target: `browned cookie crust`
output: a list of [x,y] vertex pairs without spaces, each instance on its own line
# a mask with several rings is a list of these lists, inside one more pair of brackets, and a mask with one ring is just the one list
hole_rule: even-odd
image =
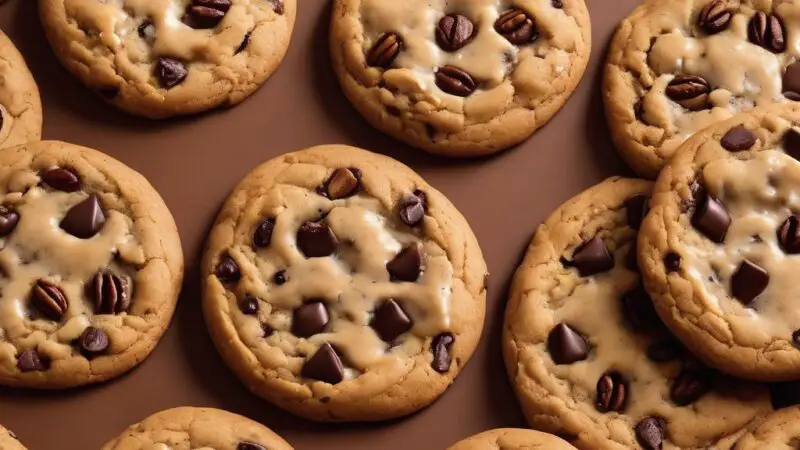
[[504,428],[487,431],[463,440],[446,449],[449,450],[573,450],[576,448],[556,436],[532,430]]
[[42,127],[42,108],[38,88],[22,56],[4,33],[0,30],[0,148],[13,146],[40,139]]

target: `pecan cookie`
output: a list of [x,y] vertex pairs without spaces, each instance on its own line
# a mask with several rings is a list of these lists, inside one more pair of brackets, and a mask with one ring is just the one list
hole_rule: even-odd
[[765,449],[776,450],[792,450],[797,449],[800,442],[800,407],[793,407],[777,411],[769,416],[753,430],[740,438],[732,448],[732,450],[761,450]]
[[9,147],[40,139],[42,127],[42,108],[38,88],[23,58],[14,45],[4,33],[0,30],[0,147]]
[[800,100],[800,66],[795,49],[800,45],[800,2],[789,0],[672,0],[644,2],[621,23],[608,54],[604,91],[608,122],[618,149],[629,165],[643,177],[654,178],[679,146],[696,131],[759,105]]
[[651,449],[706,448],[721,438],[738,431],[760,413],[771,409],[766,388],[726,378],[695,361],[666,330],[641,284],[636,265],[636,235],[645,211],[652,183],[640,180],[612,178],[582,193],[562,206],[538,229],[525,258],[515,277],[506,312],[503,342],[507,371],[528,420],[533,427],[569,437],[577,447],[590,450],[637,448]]
[[26,450],[24,446],[22,446],[15,435],[10,431],[0,426],[0,449],[5,450]]
[[409,168],[389,158],[347,146],[323,146],[281,156],[258,167],[239,184],[225,204],[210,235],[202,269],[204,283],[203,308],[213,340],[227,363],[253,392],[298,415],[321,421],[376,421],[405,415],[427,406],[449,386],[471,356],[481,335],[485,310],[485,263],[475,237],[456,207]]
[[183,274],[183,261],[179,237],[172,216],[158,194],[142,176],[119,162],[96,151],[60,142],[37,142],[3,150],[0,160],[0,349],[0,385],[53,389],[78,386],[102,381],[118,376],[134,367],[153,350],[169,323],[176,304]]
[[521,429],[507,429],[497,429],[484,432],[461,441],[448,448],[447,450],[574,450],[574,447],[561,439],[555,436],[533,430]]
[[101,450],[182,450],[197,449],[220,450],[292,450],[291,446],[279,436],[268,428],[248,418],[222,410],[210,408],[180,407],[157,413],[130,427],[118,437],[103,446]]
[[468,0],[416,0],[396,1],[374,0],[335,0],[331,33],[331,48],[334,67],[346,95],[367,120],[378,129],[413,146],[435,153],[458,157],[490,154],[520,143],[542,126],[562,107],[581,79],[589,58],[591,43],[589,15],[583,0],[518,0],[510,3]]
[[39,0],[40,14],[46,33],[56,55],[66,68],[107,101],[129,113],[156,119],[201,112],[212,108],[237,104],[254,92],[276,69],[288,49],[296,11],[296,0]]

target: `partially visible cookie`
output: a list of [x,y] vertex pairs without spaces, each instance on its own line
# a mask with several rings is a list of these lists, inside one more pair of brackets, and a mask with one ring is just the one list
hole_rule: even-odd
[[144,177],[116,160],[93,150],[65,143],[43,141],[5,149],[0,154],[0,338],[0,385],[49,389],[79,386],[102,381],[121,375],[145,359],[154,348],[169,324],[176,305],[183,276],[183,256],[175,223],[164,202]]
[[472,157],[490,154],[518,144],[547,122],[564,104],[579,83],[589,59],[591,40],[589,15],[583,0],[520,0],[513,2],[491,2],[468,0],[335,0],[330,41],[333,64],[346,96],[373,126],[401,141],[430,152],[457,157]]
[[514,279],[507,307],[503,338],[504,355],[508,373],[529,424],[538,429],[565,436],[578,448],[590,450],[639,448],[648,449],[708,448],[725,436],[736,433],[758,415],[771,410],[768,392],[763,386],[732,380],[702,365],[671,336],[658,317],[642,285],[636,266],[636,235],[646,209],[652,184],[642,180],[612,178],[582,193],[564,204],[540,226]]
[[0,148],[13,146],[40,139],[42,127],[42,107],[38,88],[23,58],[14,45],[4,33],[0,30]]
[[792,407],[777,411],[769,416],[752,431],[740,438],[732,448],[732,450],[761,450],[765,449],[776,450],[796,450],[800,441],[800,407]]
[[661,173],[653,196],[652,209],[645,222],[639,238],[639,259],[646,287],[664,321],[681,340],[708,364],[739,377],[767,381],[784,381],[800,379],[800,288],[796,278],[800,270],[800,236],[797,225],[800,215],[800,161],[800,104],[774,106],[744,114],[706,129],[687,141]]
[[51,0],[39,0],[39,9],[45,31],[56,56],[67,69],[108,102],[129,113],[156,119],[196,113],[217,107],[237,104],[253,93],[277,68],[288,49],[296,13],[296,0],[199,0],[153,1]]
[[461,441],[448,448],[447,450],[573,450],[576,448],[556,436],[536,431],[525,429],[497,429],[484,432]]
[[259,166],[236,187],[222,209],[208,239],[202,271],[204,285],[203,309],[213,340],[227,363],[253,392],[298,415],[321,421],[378,421],[408,414],[429,405],[451,384],[472,355],[483,329],[486,265],[471,227],[453,205],[409,168],[392,159],[352,147],[330,145],[280,156]]
[[643,177],[654,178],[680,145],[696,131],[754,107],[775,103],[800,100],[800,69],[795,50],[800,43],[800,2],[783,0],[652,0],[641,3],[620,25],[609,50],[605,75],[604,96],[609,126],[618,149],[629,165]]
[[0,426],[0,449],[5,450],[26,450],[24,446],[20,443],[16,436],[10,431]]
[[157,413],[136,424],[132,425],[118,437],[102,446],[102,450],[184,450],[197,449],[220,450],[292,450],[291,446],[279,436],[268,428],[248,418],[222,410],[210,408],[180,407]]

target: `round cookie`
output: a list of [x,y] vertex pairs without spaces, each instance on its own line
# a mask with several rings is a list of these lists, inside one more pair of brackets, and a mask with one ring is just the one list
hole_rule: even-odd
[[213,340],[226,362],[254,393],[300,416],[321,421],[379,421],[408,414],[431,404],[453,381],[472,355],[481,334],[485,311],[486,266],[480,248],[467,222],[448,200],[407,167],[389,158],[347,146],[321,146],[272,159],[255,169],[235,189],[223,207],[210,234],[202,270],[204,282],[203,309]]
[[555,436],[533,430],[504,428],[492,430],[481,433],[461,441],[448,448],[447,450],[574,450],[574,447],[561,439]]
[[800,379],[800,312],[794,305],[800,294],[795,278],[800,265],[795,239],[797,216],[800,212],[800,164],[795,158],[800,156],[800,105],[792,104],[759,109],[713,126],[695,135],[681,147],[659,177],[652,210],[646,221],[639,239],[640,260],[647,289],[664,321],[686,345],[709,364],[736,376],[765,381],[786,381]]
[[635,238],[644,213],[652,183],[641,180],[612,178],[572,198],[549,217],[538,229],[512,285],[504,326],[503,349],[508,373],[529,424],[536,428],[570,438],[574,446],[585,450],[638,448],[649,449],[706,448],[747,425],[757,414],[772,410],[766,388],[729,379],[699,364],[672,338],[658,318],[636,272]]
[[671,0],[644,2],[621,23],[609,50],[604,83],[605,102],[608,121],[616,146],[629,165],[643,177],[654,178],[680,145],[696,131],[759,105],[800,100],[800,63],[795,62],[800,41],[800,2],[780,0]]
[[40,15],[49,41],[57,57],[66,68],[107,101],[129,113],[155,119],[197,113],[217,107],[235,105],[253,93],[277,68],[288,48],[296,13],[296,0],[130,0],[109,2],[97,0],[39,0]]
[[396,2],[381,0],[335,0],[330,39],[333,65],[346,96],[374,127],[410,145],[430,152],[457,157],[473,157],[494,153],[520,143],[548,121],[563,105],[579,83],[588,62],[591,46],[591,35],[589,15],[583,0],[519,0],[510,5],[470,0],[411,0]]
[[40,139],[42,127],[42,107],[38,88],[23,58],[14,45],[4,33],[0,30],[0,148],[13,146]]
[[795,450],[800,442],[800,406],[780,410],[770,415],[761,423],[755,429],[741,437],[732,448],[732,450],[758,450],[762,449],[781,450]]
[[7,450],[26,450],[24,446],[20,443],[16,436],[10,431],[0,426],[0,449]]
[[120,375],[140,363],[153,349],[168,326],[175,308],[183,276],[183,256],[175,223],[164,202],[144,177],[121,163],[99,152],[65,143],[52,141],[32,143],[3,150],[0,160],[0,274],[0,385],[49,389],[72,387],[103,381]]
[[268,428],[248,418],[222,410],[210,408],[180,407],[157,413],[136,424],[132,425],[118,437],[104,445],[101,450],[182,450],[197,449],[220,450],[292,450],[291,446],[283,439]]

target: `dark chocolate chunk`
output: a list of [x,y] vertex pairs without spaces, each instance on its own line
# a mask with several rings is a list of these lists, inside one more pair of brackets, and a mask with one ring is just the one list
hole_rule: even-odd
[[787,254],[796,254],[800,253],[800,220],[797,215],[792,215],[784,221],[777,231],[778,240],[781,247]]
[[691,220],[693,226],[708,238],[717,243],[722,243],[724,240],[731,222],[731,217],[721,202],[711,196],[707,192],[702,191],[695,211]]
[[335,200],[349,197],[357,193],[359,186],[359,176],[360,172],[355,172],[354,170],[346,168],[340,168],[335,170],[326,183],[325,191],[329,199]]
[[292,329],[292,333],[297,337],[307,338],[324,331],[329,321],[329,315],[326,307],[324,303],[320,301],[313,301],[305,304],[295,309],[293,314]]
[[570,364],[587,359],[588,354],[588,345],[582,336],[576,331],[564,323],[560,323],[553,328],[549,334],[547,342],[548,351],[551,357],[556,364]]
[[405,248],[394,258],[386,264],[387,271],[389,272],[391,280],[396,281],[415,282],[420,277],[422,266],[422,254],[419,244],[414,244]]
[[676,272],[680,270],[682,259],[680,255],[676,253],[672,252],[668,252],[664,257],[664,264],[667,272]]
[[752,301],[765,290],[769,282],[769,274],[761,267],[747,260],[744,260],[733,275],[731,279],[731,290],[734,297],[746,305]]
[[754,133],[742,125],[740,125],[730,129],[722,138],[720,142],[723,148],[732,152],[737,152],[747,150],[753,147],[757,139]]
[[60,224],[61,229],[74,236],[80,239],[88,239],[97,234],[106,222],[106,218],[101,205],[99,197],[93,194],[83,201],[72,207],[65,215]]
[[270,244],[275,225],[275,218],[268,218],[264,220],[257,226],[253,236],[253,242],[255,247],[262,248],[269,246]]
[[259,304],[258,299],[250,295],[246,295],[245,297],[241,299],[238,303],[240,309],[243,314],[250,315],[256,315],[259,310]]
[[45,316],[51,320],[56,321],[60,321],[68,308],[68,301],[62,290],[56,285],[44,279],[39,279],[34,286],[31,292],[31,301],[34,307],[38,310]]
[[392,342],[404,333],[410,330],[413,325],[412,321],[400,305],[393,299],[389,299],[381,304],[374,312],[370,325],[376,332],[381,339],[386,342]]
[[107,334],[102,329],[90,326],[82,333],[79,339],[79,344],[82,350],[90,354],[97,354],[105,351],[108,347],[110,342]]
[[9,235],[15,228],[19,220],[19,216],[17,212],[9,208],[4,206],[0,206],[0,237],[4,237]]
[[619,412],[623,410],[627,399],[628,386],[626,380],[619,372],[611,371],[603,374],[598,381],[596,388],[596,399],[595,406],[601,412]]
[[286,283],[288,281],[285,270],[281,270],[277,272],[276,272],[273,277],[273,282],[277,285],[282,285]]
[[639,442],[645,450],[661,450],[665,436],[665,429],[666,423],[664,419],[659,417],[648,417],[639,422],[635,428],[636,435]]
[[28,349],[19,354],[17,361],[17,367],[22,372],[46,371],[49,367],[49,361],[41,355],[39,353],[36,349]]
[[307,222],[299,228],[297,235],[297,245],[300,250],[307,258],[324,257],[332,255],[335,251],[339,243],[337,238],[331,229],[326,224],[319,222]]
[[707,369],[684,369],[679,375],[673,383],[670,392],[671,398],[676,405],[681,406],[686,406],[696,401],[711,389],[712,372]]
[[65,168],[55,167],[41,173],[40,177],[43,182],[54,189],[66,192],[75,192],[79,190],[81,186],[80,180],[74,172]]
[[188,71],[184,63],[175,59],[162,57],[157,60],[155,69],[155,73],[161,87],[165,89],[170,89],[184,81],[188,74]]
[[239,267],[235,260],[231,256],[226,254],[220,260],[216,269],[216,276],[224,283],[237,283],[241,278],[241,272]]
[[400,204],[400,219],[406,224],[410,226],[416,226],[422,221],[426,213],[427,205],[427,197],[422,191],[415,191],[414,193],[405,197]]
[[611,270],[614,266],[614,260],[608,249],[602,239],[596,236],[587,242],[578,247],[573,256],[572,265],[578,269],[580,275],[585,277]]
[[447,332],[438,335],[432,340],[431,348],[433,355],[431,366],[436,372],[445,373],[449,370],[452,363],[452,357],[450,353],[450,349],[455,341],[455,336],[451,333]]
[[335,350],[327,341],[318,350],[304,365],[301,371],[301,376],[335,385],[344,379],[344,371],[341,359]]

